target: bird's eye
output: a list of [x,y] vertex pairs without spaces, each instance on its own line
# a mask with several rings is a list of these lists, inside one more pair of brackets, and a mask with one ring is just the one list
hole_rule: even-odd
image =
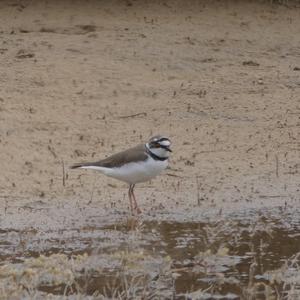
[[155,143],[152,143],[151,147],[152,145],[152,148],[160,148],[160,144],[156,142],[153,142]]

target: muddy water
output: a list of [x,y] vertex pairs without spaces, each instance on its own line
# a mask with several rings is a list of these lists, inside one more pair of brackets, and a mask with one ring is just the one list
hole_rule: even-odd
[[104,294],[108,297],[135,298],[142,295],[147,298],[192,299],[262,299],[289,296],[292,289],[299,292],[300,284],[300,274],[299,261],[296,256],[300,251],[300,224],[299,211],[279,209],[254,211],[215,217],[196,221],[177,222],[173,220],[158,221],[141,217],[125,219],[114,224],[99,226],[88,224],[79,228],[70,228],[63,230],[40,231],[33,229],[21,231],[10,229],[4,229],[0,231],[1,263],[22,266],[29,258],[37,258],[41,255],[51,256],[58,253],[65,254],[69,257],[85,254],[85,261],[74,273],[74,281],[67,286],[64,282],[56,283],[44,281],[38,283],[36,287],[39,291],[59,295],[80,293],[84,295]]

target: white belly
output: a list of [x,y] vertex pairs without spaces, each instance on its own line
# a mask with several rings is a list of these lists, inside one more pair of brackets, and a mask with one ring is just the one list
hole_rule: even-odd
[[132,184],[143,182],[150,180],[161,173],[168,165],[168,160],[163,161],[155,160],[150,157],[146,161],[129,163],[118,168],[106,168],[93,166],[85,167],[83,168],[93,169],[97,170],[106,175],[125,182]]
[[124,181],[130,184],[135,184],[135,183],[147,181],[153,178],[159,174],[168,166],[168,160],[161,161],[159,160],[154,160],[153,158],[149,157],[146,161],[130,163],[118,168],[112,168],[112,169],[100,167],[92,166],[84,167],[82,168],[97,170],[106,175],[122,181]]

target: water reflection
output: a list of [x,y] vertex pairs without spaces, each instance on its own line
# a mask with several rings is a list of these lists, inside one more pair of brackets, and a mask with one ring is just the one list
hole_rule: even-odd
[[62,232],[49,231],[41,235],[38,231],[18,232],[14,230],[1,230],[0,235],[1,260],[2,264],[9,262],[22,263],[27,257],[37,257],[41,254],[65,253],[69,255],[86,253],[91,257],[98,257],[98,263],[101,267],[101,272],[96,271],[94,264],[85,266],[85,271],[89,274],[88,278],[78,274],[75,284],[67,287],[63,285],[55,286],[50,284],[38,286],[40,290],[57,294],[71,294],[81,289],[86,295],[92,295],[96,292],[112,297],[114,293],[126,295],[129,282],[133,282],[136,294],[147,290],[147,295],[157,295],[160,291],[163,298],[183,299],[189,297],[193,299],[237,299],[245,296],[255,299],[266,299],[267,292],[274,296],[275,292],[283,295],[285,287],[282,282],[273,281],[270,272],[281,268],[285,260],[300,252],[299,220],[287,222],[291,216],[284,218],[266,213],[255,218],[248,218],[233,216],[218,221],[194,222],[145,221],[140,218],[129,218],[123,222],[104,227],[87,226]]

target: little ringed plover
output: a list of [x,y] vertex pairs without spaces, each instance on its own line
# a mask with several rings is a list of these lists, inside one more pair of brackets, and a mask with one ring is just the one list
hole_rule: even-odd
[[81,168],[84,169],[91,169],[99,171],[104,174],[129,184],[129,190],[128,192],[130,203],[131,212],[134,213],[134,209],[137,213],[141,213],[141,211],[138,207],[134,193],[134,188],[136,183],[144,182],[150,180],[162,172],[167,167],[169,155],[172,150],[170,149],[171,141],[165,136],[158,135],[153,137],[145,144],[141,144],[134,147],[110,156],[105,159],[95,162],[80,163],[72,165],[71,169]]

